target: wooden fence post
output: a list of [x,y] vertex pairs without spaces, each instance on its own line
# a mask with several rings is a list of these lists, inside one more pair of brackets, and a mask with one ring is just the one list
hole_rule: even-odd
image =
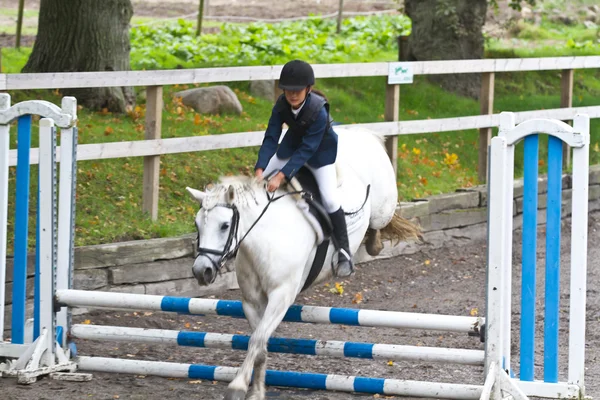
[[[143,192],[143,211],[148,212],[151,216],[152,220],[156,220],[158,216],[159,186],[160,156],[144,156],[144,163]],[[145,140],[161,139],[161,129],[163,102],[163,86],[147,86],[147,97],[145,136]]]
[[[400,90],[400,86],[397,84],[386,84],[386,93],[385,112],[384,117],[386,121],[399,121]],[[397,178],[397,164],[398,142],[398,135],[386,137],[386,150],[395,172]]]
[[274,97],[273,102],[276,103],[279,97],[283,94],[283,90],[279,88],[279,80],[277,79],[273,81],[274,87],[274,89],[273,94],[274,92]]
[[[480,98],[480,115],[493,114],[494,94],[494,88],[495,76],[494,72],[487,72],[482,74]],[[478,178],[480,183],[484,183],[487,181],[488,155],[488,148],[491,142],[492,132],[492,128],[479,128],[479,145],[478,168]]]
[[[561,79],[561,108],[571,108],[572,106],[573,95],[574,75],[574,69],[568,69],[562,70]],[[563,143],[563,166],[565,169],[569,167],[571,163],[571,155],[569,147],[566,143]]]
[[410,53],[408,41],[409,39],[409,35],[402,35],[397,37],[398,51],[398,61],[409,61],[409,53]]

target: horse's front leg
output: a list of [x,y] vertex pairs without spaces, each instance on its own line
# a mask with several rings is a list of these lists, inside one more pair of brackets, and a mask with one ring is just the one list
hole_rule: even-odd
[[225,400],[244,400],[249,386],[253,368],[255,367],[255,373],[254,386],[252,394],[252,400],[263,400],[265,393],[265,383],[267,347],[268,340],[283,319],[288,309],[291,305],[295,297],[295,290],[286,286],[278,288],[268,295],[268,303],[263,316],[250,338],[248,352],[247,356],[233,381],[229,385],[225,396]]
[[[265,393],[265,382],[266,364],[267,352],[265,348],[264,354],[262,351],[256,358],[254,365],[254,382],[250,390],[248,400],[259,400],[264,399]],[[267,299],[260,299],[261,301],[257,298],[253,299],[254,301],[245,298],[243,304],[244,313],[250,325],[252,332],[256,330],[264,314],[267,303]]]

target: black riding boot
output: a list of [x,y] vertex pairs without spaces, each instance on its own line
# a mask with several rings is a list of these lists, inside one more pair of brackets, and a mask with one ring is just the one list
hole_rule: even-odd
[[351,253],[350,253],[346,222],[344,212],[342,208],[339,208],[336,212],[329,214],[333,227],[333,233],[337,247],[338,253],[338,263],[333,269],[334,275],[338,277],[346,277],[351,275],[354,270]]

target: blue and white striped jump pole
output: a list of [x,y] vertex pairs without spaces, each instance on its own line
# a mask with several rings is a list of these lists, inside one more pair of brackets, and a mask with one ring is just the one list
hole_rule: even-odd
[[[484,365],[484,351],[477,350],[400,345],[362,343],[356,342],[330,341],[284,338],[270,338],[267,346],[268,352],[327,356],[334,357],[346,357],[394,361],[407,361],[453,363],[468,365]],[[214,348],[236,350],[247,350],[250,337],[242,335],[185,331],[89,325],[73,325],[70,332],[72,338],[91,340],[154,343],[207,348]]]
[[[355,326],[381,327],[415,329],[425,329],[479,334],[479,328],[484,322],[483,318],[477,317],[456,316],[399,312],[391,311],[368,310],[292,305],[289,309],[283,321],[292,322],[302,322],[326,324],[339,324]],[[94,291],[72,290],[56,290],[56,300],[59,305],[74,307],[107,308],[112,309],[141,310],[175,312],[189,314],[213,314],[241,318],[245,317],[241,301],[203,299],[148,295],[129,294]]]
[[[335,375],[266,370],[266,385],[273,386],[316,389],[314,390],[333,390],[345,392],[353,392],[389,395],[455,399],[479,399],[484,387],[477,385],[425,382],[402,380]],[[150,375],[175,378],[194,379],[202,379],[212,381],[231,382],[237,373],[238,368],[150,361],[144,361],[82,356],[78,358],[78,364],[81,370],[127,374]]]

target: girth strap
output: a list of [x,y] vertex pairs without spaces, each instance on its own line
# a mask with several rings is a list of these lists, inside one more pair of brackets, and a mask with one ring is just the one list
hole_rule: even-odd
[[301,291],[303,291],[310,287],[314,282],[322,270],[325,260],[330,241],[331,240],[327,239],[322,242],[317,248],[314,260],[312,265],[308,276]]

